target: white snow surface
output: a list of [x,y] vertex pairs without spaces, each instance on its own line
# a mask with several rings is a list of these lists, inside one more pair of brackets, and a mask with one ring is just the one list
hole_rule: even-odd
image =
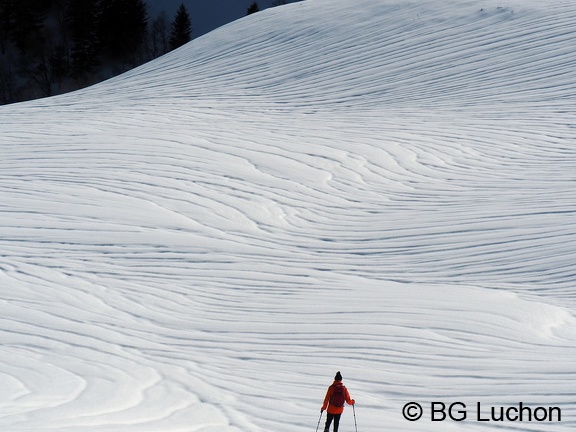
[[[123,75],[75,93],[0,108],[0,431],[191,432],[302,432],[316,429],[325,392],[338,369],[357,404],[343,413],[340,432],[496,430],[567,431],[575,428],[576,288],[576,4],[570,0],[309,0],[263,11],[220,28],[163,57]],[[476,422],[471,412],[477,401],[486,406],[560,406],[561,422]],[[471,410],[465,422],[431,422],[429,408],[431,401],[464,402]],[[415,424],[402,418],[402,407],[410,400],[424,404],[424,417]]]

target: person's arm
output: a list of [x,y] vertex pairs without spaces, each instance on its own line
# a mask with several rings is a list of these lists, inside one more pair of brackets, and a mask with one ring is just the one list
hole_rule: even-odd
[[347,388],[345,388],[345,392],[346,400],[347,404],[352,405],[356,404],[355,403],[355,400],[351,398],[351,397]]

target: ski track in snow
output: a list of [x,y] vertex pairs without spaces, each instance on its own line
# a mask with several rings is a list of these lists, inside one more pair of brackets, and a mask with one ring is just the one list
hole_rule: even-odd
[[[567,1],[379,1],[309,0],[255,14],[217,30],[164,57],[99,85],[72,94],[0,108],[0,404],[0,431],[307,431],[315,427],[324,393],[335,371],[340,369],[355,400],[358,430],[442,430],[572,430],[575,425],[573,362],[576,351],[575,291],[576,135],[574,127],[576,6]],[[403,404],[412,400],[516,405],[520,403],[562,407],[561,423],[408,422],[400,415]],[[342,419],[342,430],[354,430],[351,408]]]

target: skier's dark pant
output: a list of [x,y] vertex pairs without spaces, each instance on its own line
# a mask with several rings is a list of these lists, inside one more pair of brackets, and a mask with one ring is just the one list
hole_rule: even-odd
[[339,425],[341,414],[333,414],[327,413],[327,417],[325,425],[324,432],[329,432],[330,424],[331,426],[332,421],[334,421],[334,426],[333,430],[334,432],[338,432]]

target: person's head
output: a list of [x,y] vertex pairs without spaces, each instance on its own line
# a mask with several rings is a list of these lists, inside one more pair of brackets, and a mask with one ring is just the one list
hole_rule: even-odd
[[340,372],[341,371],[338,371],[335,376],[334,380],[337,381],[342,381],[342,376]]

